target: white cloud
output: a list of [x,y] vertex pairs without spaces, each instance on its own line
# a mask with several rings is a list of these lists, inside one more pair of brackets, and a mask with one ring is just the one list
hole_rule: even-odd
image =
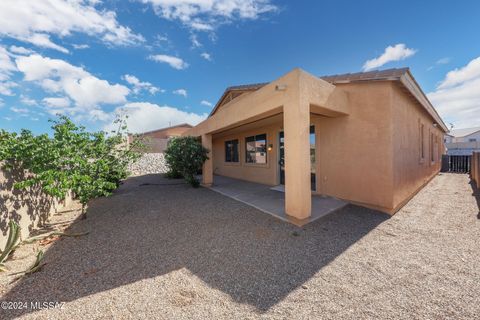
[[185,61],[180,58],[172,56],[160,54],[156,55],[151,55],[150,54],[149,59],[157,62],[166,63],[170,65],[173,68],[180,70],[184,69],[188,67],[188,63],[185,62]]
[[20,100],[24,105],[33,106],[37,105],[37,102],[33,99],[29,98],[29,97],[22,94],[21,96],[20,94]]
[[4,47],[0,45],[0,95],[10,96],[14,95],[12,89],[18,85],[16,83],[10,80],[10,78],[13,72],[18,71],[14,63],[11,58],[9,53]]
[[13,119],[10,117],[5,117],[7,116],[3,117],[3,119],[7,121],[11,121]]
[[198,39],[197,35],[195,34],[191,34],[190,39],[190,40],[192,44],[192,48],[198,48],[202,46],[202,45]]
[[10,55],[6,49],[4,47],[0,46],[0,80],[5,79],[4,77],[9,76],[12,72],[17,70],[14,63],[10,57]]
[[18,70],[24,73],[24,81],[32,81],[38,84],[44,89],[51,92],[65,94],[76,103],[77,107],[88,108],[93,108],[100,104],[118,104],[126,102],[126,97],[129,93],[129,89],[123,85],[117,84],[111,84],[105,80],[100,79],[92,75],[80,67],[74,66],[63,60],[57,59],[53,59],[35,54],[28,56],[24,56],[16,58],[16,62]]
[[50,107],[55,108],[66,108],[71,106],[71,102],[68,98],[64,97],[47,97],[42,100],[44,104],[45,104]]
[[36,33],[26,37],[19,37],[18,39],[35,45],[40,47],[47,48],[59,51],[65,53],[69,53],[69,50],[64,47],[54,43],[50,40],[50,35],[42,33]]
[[206,100],[202,100],[200,103],[200,104],[208,107],[212,107],[213,105],[212,103]]
[[427,94],[430,99],[442,117],[448,122],[454,123],[456,128],[479,126],[480,120],[480,56],[470,61],[465,67],[455,69],[447,73],[445,77],[436,88],[436,90]]
[[16,46],[12,45],[11,47],[10,45],[9,51],[13,53],[18,54],[27,55],[33,53],[33,51],[31,50],[20,46]]
[[13,112],[23,114],[29,113],[29,109],[25,108],[22,108],[12,107],[9,109]]
[[435,65],[431,66],[430,65],[427,69],[427,71],[430,71],[434,69],[436,65],[444,65],[450,63],[451,59],[448,57],[443,57],[445,58],[438,59],[435,63]]
[[[133,133],[139,133],[186,122],[190,124],[195,125],[207,118],[206,113],[200,115],[198,114],[186,112],[170,106],[159,106],[159,105],[146,102],[139,102],[135,103],[130,103],[118,108],[113,112],[116,114],[128,115],[127,122],[128,130]],[[116,128],[114,124],[110,123],[104,127],[104,131],[110,131]]]
[[278,10],[276,6],[272,4],[270,0],[139,0],[145,3],[152,5],[157,15],[168,20],[178,20],[189,28],[200,31],[212,31],[221,24],[230,22],[234,20],[253,20],[258,19],[260,15]]
[[363,66],[363,71],[368,71],[382,66],[390,62],[403,60],[414,55],[417,51],[415,49],[407,48],[405,44],[397,44],[394,46],[388,46],[385,50],[383,54],[376,58],[369,60],[367,60]]
[[444,80],[440,83],[439,88],[445,88],[454,86],[465,82],[479,77],[480,73],[480,56],[479,58],[474,59],[468,63],[465,67],[458,69],[458,68],[448,72]]
[[[18,70],[24,74],[24,81],[30,81],[35,83],[48,92],[66,96],[62,98],[54,97],[46,98],[42,101],[47,107],[46,111],[51,114],[66,114],[74,117],[77,121],[97,119],[104,120],[108,119],[105,112],[101,110],[100,105],[105,104],[120,104],[126,102],[126,96],[131,92],[127,87],[119,84],[110,84],[108,81],[100,79],[92,75],[81,67],[74,66],[63,60],[57,59],[53,59],[36,54],[28,56],[20,56],[15,59]],[[71,101],[75,104],[71,105]]]
[[164,92],[164,90],[154,86],[149,82],[144,82],[140,81],[136,76],[126,74],[126,75],[122,76],[122,80],[123,79],[134,87],[132,89],[135,94],[139,94],[142,90],[146,90],[151,93],[149,94],[154,94],[160,91],[160,92]]
[[187,90],[185,89],[176,89],[178,90],[174,90],[173,93],[177,95],[181,95],[182,96],[187,97]]
[[443,57],[445,58],[442,58],[436,61],[436,64],[447,64],[452,60],[448,57]]
[[12,90],[12,88],[14,88],[18,86],[15,82],[9,81],[3,81],[5,82],[0,82],[0,95],[12,96],[15,95]]
[[54,43],[50,38],[52,35],[61,38],[65,37],[77,32],[100,38],[109,45],[130,45],[144,41],[143,37],[134,33],[127,27],[120,25],[117,20],[115,12],[96,8],[100,1],[78,0],[56,0],[42,1],[20,0],[1,0],[0,5],[0,37],[10,37],[42,47],[54,49],[63,52],[69,52],[66,48]]
[[84,49],[88,49],[90,46],[86,44],[72,44],[73,48],[79,50]]
[[204,53],[201,53],[201,57],[205,59],[205,60],[212,61],[212,58],[210,54],[206,52],[202,52]]

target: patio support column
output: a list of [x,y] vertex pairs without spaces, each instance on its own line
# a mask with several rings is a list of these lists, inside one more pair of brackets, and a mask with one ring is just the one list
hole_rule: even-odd
[[310,217],[311,213],[311,176],[310,143],[309,139],[310,135],[310,109],[308,104],[301,98],[286,105],[285,104],[283,109],[284,133],[285,161],[285,211],[288,215],[300,220]]
[[201,137],[201,142],[203,146],[209,150],[208,155],[209,159],[206,160],[203,165],[202,170],[202,184],[205,186],[211,186],[213,183],[213,159],[212,142],[212,138],[211,134],[203,134]]

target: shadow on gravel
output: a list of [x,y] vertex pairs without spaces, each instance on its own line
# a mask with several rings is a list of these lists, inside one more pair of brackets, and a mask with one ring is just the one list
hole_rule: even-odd
[[[60,301],[67,302],[149,278],[157,277],[182,268],[187,268],[211,287],[230,295],[234,301],[255,306],[259,312],[264,312],[279,302],[339,255],[381,223],[388,219],[387,215],[363,208],[350,206],[301,228],[283,222],[255,209],[204,188],[193,189],[183,184],[173,185],[162,185],[165,180],[158,175],[129,178],[113,196],[96,200],[89,206],[88,219],[76,221],[71,232],[88,230],[91,234],[78,238],[66,238],[54,244],[45,254],[46,265],[41,271],[19,281],[14,288],[3,297],[2,301]],[[1,319],[11,319],[34,310],[19,310],[0,316]],[[173,292],[176,288],[166,288]]]

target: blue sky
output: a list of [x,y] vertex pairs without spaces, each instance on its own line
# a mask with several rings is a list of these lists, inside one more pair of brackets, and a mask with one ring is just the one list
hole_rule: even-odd
[[47,120],[57,113],[65,114],[92,130],[108,129],[116,114],[129,114],[129,129],[138,132],[185,122],[196,123],[205,118],[228,85],[270,81],[298,66],[315,75],[321,75],[408,66],[447,124],[452,123],[458,128],[480,125],[480,18],[480,1],[294,1],[256,0],[142,0],[135,1],[61,0],[38,1],[22,0],[1,0],[0,5],[0,128],[12,131],[27,128],[37,133],[48,132],[49,124]]

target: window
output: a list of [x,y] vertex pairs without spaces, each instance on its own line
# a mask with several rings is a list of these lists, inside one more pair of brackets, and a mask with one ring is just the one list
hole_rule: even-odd
[[469,142],[475,142],[478,140],[475,138],[469,138]]
[[225,141],[225,162],[239,162],[238,143],[238,139],[233,140]]
[[266,145],[267,146],[266,134],[260,134],[254,136],[246,137],[245,140],[246,155],[245,162],[250,163],[265,164],[267,161]]
[[420,162],[423,162],[425,158],[425,153],[424,130],[424,124],[419,121],[419,148],[420,158]]
[[432,163],[435,162],[434,144],[434,134],[432,133],[430,133],[430,149],[431,161]]

